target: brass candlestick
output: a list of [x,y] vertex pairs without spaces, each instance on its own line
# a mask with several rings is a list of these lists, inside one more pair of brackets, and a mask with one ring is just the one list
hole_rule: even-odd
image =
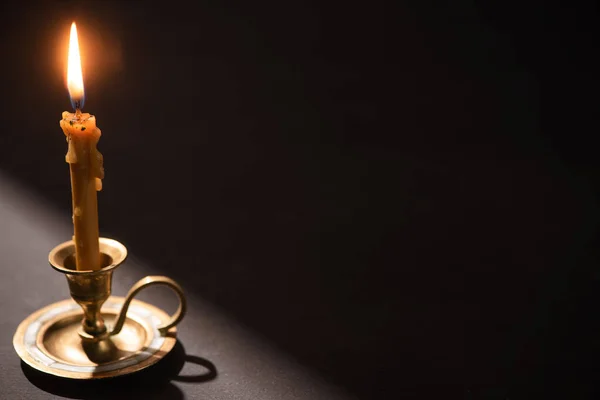
[[[100,238],[100,249],[103,268],[96,271],[79,271],[75,269],[75,245],[72,240],[56,246],[49,254],[49,261],[53,268],[66,276],[72,299],[52,304],[33,313],[20,324],[13,339],[14,346],[21,359],[34,368],[44,372],[62,377],[78,379],[94,379],[118,376],[138,371],[155,363],[166,355],[176,343],[176,326],[184,316],[186,308],[186,299],[180,286],[170,278],[162,276],[146,276],[133,286],[125,298],[111,296],[112,273],[127,258],[127,251],[124,245],[112,239]],[[141,289],[152,285],[165,285],[173,289],[179,298],[179,307],[173,316],[147,303],[133,299]]]

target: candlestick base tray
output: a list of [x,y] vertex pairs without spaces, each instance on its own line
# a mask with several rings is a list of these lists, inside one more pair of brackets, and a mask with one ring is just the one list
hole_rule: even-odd
[[[32,367],[46,373],[66,378],[83,379],[94,379],[120,376],[141,370],[159,361],[173,348],[176,342],[176,328],[173,327],[163,334],[157,328],[169,321],[170,316],[156,307],[138,300],[132,300],[123,327],[119,333],[99,341],[83,342],[78,334],[83,316],[83,312],[77,303],[70,299],[49,305],[33,313],[20,324],[14,337],[14,347],[23,361]],[[110,297],[105,303],[102,309],[102,315],[108,325],[112,325],[123,305],[125,299],[121,297]]]
[[[52,267],[66,276],[72,300],[66,300],[49,305],[33,313],[20,324],[13,338],[14,348],[23,361],[37,370],[64,378],[81,379],[96,379],[120,376],[141,370],[159,361],[173,348],[176,342],[176,326],[186,314],[186,300],[182,288],[173,280],[164,276],[147,276],[133,285],[126,297],[111,296],[112,276],[115,269],[126,259],[127,253],[125,246],[112,239],[100,238],[99,242],[103,268],[96,270],[76,270],[75,265],[75,244],[70,241],[58,245],[49,253],[49,261]],[[172,316],[152,305],[133,298],[140,290],[153,285],[164,285],[172,289],[179,298],[179,307]]]

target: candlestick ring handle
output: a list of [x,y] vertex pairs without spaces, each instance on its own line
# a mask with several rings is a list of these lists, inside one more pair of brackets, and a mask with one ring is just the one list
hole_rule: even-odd
[[165,276],[148,276],[143,278],[133,285],[126,297],[114,326],[110,333],[111,336],[119,333],[123,327],[126,319],[127,311],[132,300],[142,289],[154,285],[164,285],[169,287],[175,292],[179,299],[179,305],[177,310],[165,324],[157,328],[161,335],[165,335],[169,329],[177,325],[183,318],[186,312],[187,306],[186,298],[180,285],[173,280]]

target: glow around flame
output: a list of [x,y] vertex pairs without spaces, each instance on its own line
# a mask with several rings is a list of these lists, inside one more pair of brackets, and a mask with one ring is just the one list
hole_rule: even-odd
[[82,73],[81,60],[76,25],[74,21],[71,26],[69,48],[68,54],[67,77],[67,85],[73,108],[78,109],[83,108],[84,98],[84,89]]

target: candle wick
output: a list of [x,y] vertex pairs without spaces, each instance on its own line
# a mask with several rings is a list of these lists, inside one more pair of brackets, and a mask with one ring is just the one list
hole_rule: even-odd
[[82,114],[80,109],[78,108],[76,108],[76,112],[75,115],[77,120],[81,120],[81,116]]

